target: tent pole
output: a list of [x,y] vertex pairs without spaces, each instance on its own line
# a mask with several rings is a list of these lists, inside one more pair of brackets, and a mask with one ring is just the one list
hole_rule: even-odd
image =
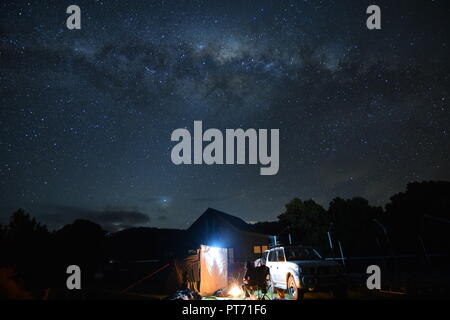
[[163,266],[150,274],[139,280],[134,283],[128,287],[122,290],[121,293],[125,293],[127,291],[131,288],[144,281],[150,278],[157,273],[168,267],[171,264],[167,264]]

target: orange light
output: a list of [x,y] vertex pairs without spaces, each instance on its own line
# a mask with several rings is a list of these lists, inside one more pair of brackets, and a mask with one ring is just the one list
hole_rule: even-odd
[[228,294],[235,298],[242,296],[243,292],[239,285],[233,284],[229,290],[228,289]]

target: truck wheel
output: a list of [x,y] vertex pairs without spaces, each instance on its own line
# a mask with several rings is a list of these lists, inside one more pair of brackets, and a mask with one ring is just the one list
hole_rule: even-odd
[[303,291],[298,288],[295,282],[294,276],[290,275],[287,282],[287,290],[291,300],[303,300],[304,296],[304,295]]

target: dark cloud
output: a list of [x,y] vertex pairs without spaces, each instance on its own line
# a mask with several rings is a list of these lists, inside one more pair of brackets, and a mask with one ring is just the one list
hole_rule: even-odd
[[47,212],[38,216],[39,220],[48,225],[50,228],[55,229],[59,228],[66,224],[71,223],[77,219],[85,219],[100,224],[106,231],[116,231],[132,227],[148,225],[151,221],[151,218],[147,215],[138,211],[109,208],[102,210],[93,210],[76,207],[52,205],[49,205],[41,208]]

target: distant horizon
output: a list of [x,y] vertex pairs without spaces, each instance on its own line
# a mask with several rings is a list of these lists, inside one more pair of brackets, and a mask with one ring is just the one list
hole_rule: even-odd
[[[9,219],[13,213],[20,209],[22,209],[32,217],[36,219],[39,223],[44,224],[51,231],[55,231],[60,229],[66,225],[70,224],[79,219],[86,220],[99,224],[107,232],[112,233],[133,228],[153,228],[162,229],[185,230],[189,228],[189,226],[209,208],[215,209],[239,218],[248,224],[252,225],[263,222],[277,222],[277,216],[283,212],[285,205],[289,202],[286,202],[272,220],[248,220],[234,212],[215,206],[207,206],[199,212],[197,217],[194,218],[188,226],[184,227],[169,226],[171,225],[160,226],[152,224],[151,220],[146,225],[145,223],[141,224],[129,225],[116,230],[107,230],[98,219],[113,218],[119,219],[121,217],[131,218],[129,216],[135,215],[137,219],[146,219],[141,217],[141,215],[148,215],[137,211],[123,211],[119,210],[115,211],[106,209],[102,210],[86,210],[84,211],[92,216],[83,216],[73,217],[65,222],[60,224],[57,226],[46,223],[46,218],[55,219],[55,216],[50,217],[41,215],[37,215],[23,207],[19,207],[11,211],[9,215],[1,214],[0,217],[0,223],[5,225],[9,223]],[[329,210],[329,205],[332,200],[336,198],[348,199],[359,198],[363,198],[369,201],[369,205],[376,207],[381,207],[384,211],[386,206],[390,201],[390,199],[382,205],[375,205],[365,198],[360,196],[356,196],[345,198],[337,196],[329,200],[326,206],[325,206],[311,198],[304,198],[300,197],[292,197],[289,201],[295,198],[298,198],[304,201],[307,200],[313,200],[322,206],[325,210]],[[396,194],[406,191],[407,185],[411,183],[436,182],[450,182],[446,180],[424,180],[422,181],[412,181],[407,184],[404,189],[392,194],[389,198]],[[61,212],[61,216],[58,218],[63,218],[65,213]],[[4,209],[1,213],[5,213]],[[117,217],[113,216],[117,213]]]

